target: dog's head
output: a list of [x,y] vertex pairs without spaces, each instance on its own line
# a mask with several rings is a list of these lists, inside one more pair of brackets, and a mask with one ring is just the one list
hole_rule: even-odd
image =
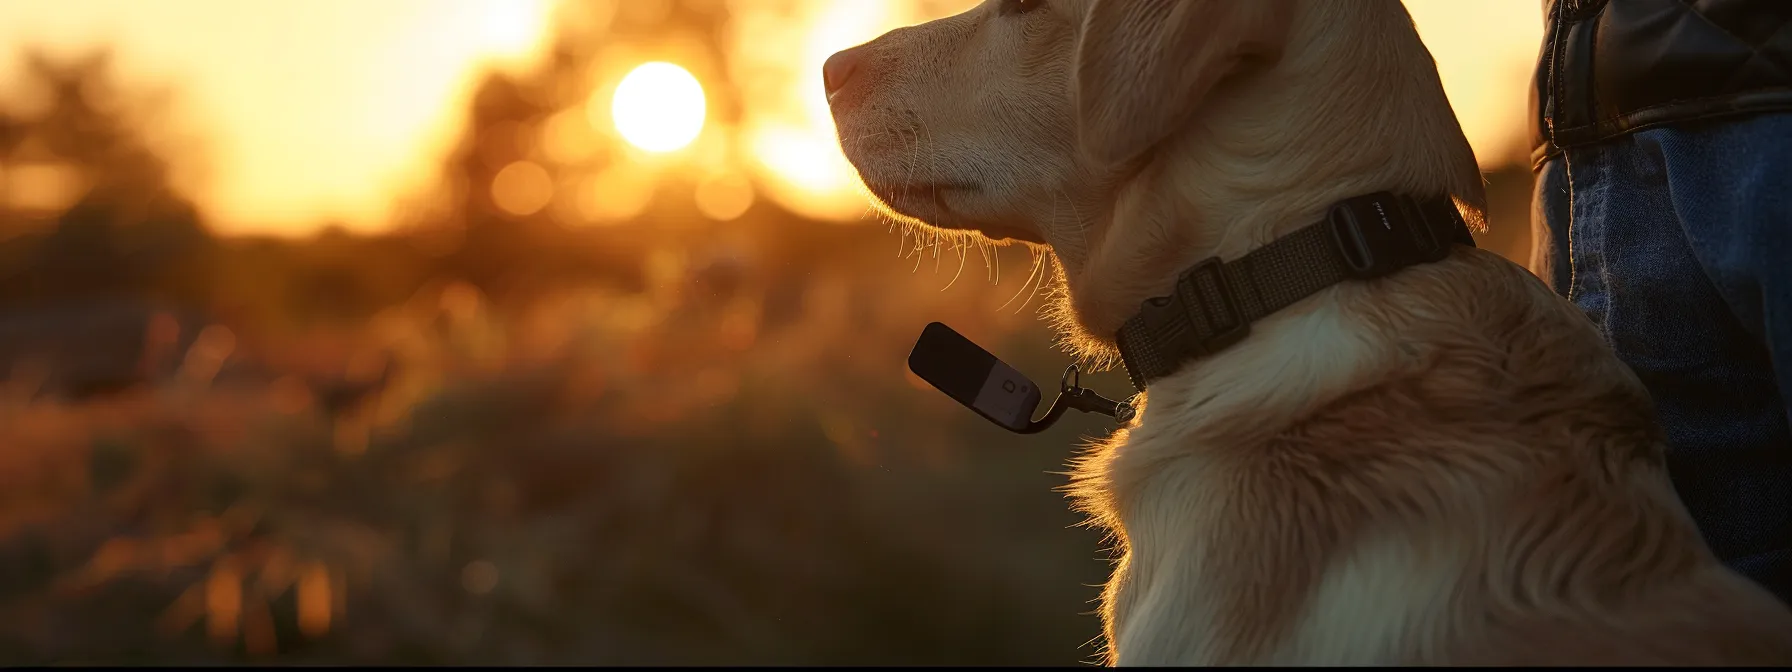
[[1099,188],[1113,168],[1135,158],[1169,133],[1234,61],[1271,48],[1277,40],[1273,13],[1250,9],[1255,3],[1196,0],[988,0],[959,15],[897,31],[829,58],[824,78],[843,147],[877,200],[894,212],[945,229],[980,231],[992,238],[1052,244],[1070,231],[1054,230],[1061,213]]
[[1060,207],[1168,135],[1237,61],[1274,51],[1287,14],[1265,10],[1281,4],[1223,0],[988,0],[959,15],[891,32],[870,43],[838,53],[828,60],[824,78],[844,149],[874,195],[891,210],[942,228],[980,231],[993,237],[1054,244],[1052,201]]
[[[1108,335],[1139,301],[1167,289],[1176,271],[1191,261],[1162,250],[1215,253],[1216,230],[1195,233],[1148,221],[1189,216],[1187,202],[1145,213],[1137,203],[1141,191],[1206,189],[1263,201],[1307,170],[1295,156],[1335,135],[1338,123],[1380,124],[1360,135],[1394,133],[1392,126],[1418,117],[1384,113],[1375,106],[1406,105],[1446,121],[1476,186],[1479,178],[1430,61],[1399,1],[1305,2],[1301,0],[985,0],[962,14],[899,30],[835,55],[825,65],[824,78],[843,149],[874,196],[892,213],[938,228],[1051,246],[1071,287],[1070,326],[1087,335]],[[1357,150],[1336,169],[1374,171],[1383,157]],[[1416,103],[1401,98],[1417,70],[1428,72],[1430,87]],[[1451,144],[1418,128],[1413,143]],[[1291,76],[1270,71],[1292,58]],[[1409,186],[1397,176],[1375,188]],[[1302,105],[1332,107],[1324,114],[1296,108]],[[1325,60],[1354,59],[1341,69]],[[1283,182],[1235,183],[1259,177]],[[1229,155],[1200,155],[1216,147]]]

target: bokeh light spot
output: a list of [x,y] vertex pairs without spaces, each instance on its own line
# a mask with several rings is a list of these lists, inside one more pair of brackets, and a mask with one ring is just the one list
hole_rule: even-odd
[[598,139],[592,131],[587,117],[577,107],[559,112],[548,119],[541,129],[541,148],[548,159],[561,163],[572,163],[585,159],[599,148]]
[[9,205],[20,210],[38,212],[60,212],[70,207],[85,194],[88,187],[80,170],[67,164],[43,162],[20,165],[7,170],[0,183],[5,189],[5,193],[0,195],[0,205]]
[[732,173],[728,173],[704,180],[697,184],[694,199],[697,207],[705,216],[717,221],[730,221],[742,216],[755,202],[755,195],[752,185],[742,176]]
[[462,585],[467,592],[474,595],[484,595],[489,593],[497,586],[500,577],[498,569],[492,562],[484,560],[475,560],[464,567],[462,573]]
[[578,196],[580,211],[587,219],[602,223],[612,223],[628,220],[641,214],[651,202],[654,185],[650,178],[629,166],[623,165],[613,167],[585,180]]
[[528,161],[517,161],[508,165],[495,176],[492,182],[492,201],[500,208],[512,214],[520,216],[532,215],[546,206],[553,197],[554,189],[553,181],[547,170],[538,164]]

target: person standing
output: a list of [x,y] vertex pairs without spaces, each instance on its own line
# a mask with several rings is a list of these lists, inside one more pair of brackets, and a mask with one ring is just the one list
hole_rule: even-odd
[[1792,2],[1784,0],[1543,0],[1546,28],[1531,91],[1534,191],[1532,270],[1586,312],[1618,355],[1648,387],[1668,441],[1667,468],[1675,487],[1711,548],[1724,562],[1792,604],[1792,376]]

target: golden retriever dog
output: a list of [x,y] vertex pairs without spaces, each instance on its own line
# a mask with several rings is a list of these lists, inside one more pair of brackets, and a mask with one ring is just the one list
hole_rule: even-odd
[[[1720,563],[1706,547],[1664,473],[1664,443],[1645,390],[1580,312],[1520,266],[1461,244],[1445,258],[1374,279],[1336,283],[1254,323],[1247,338],[1150,383],[1135,420],[1078,462],[1073,495],[1124,552],[1102,596],[1107,661],[1112,664],[1792,664],[1792,609]],[[1018,241],[1050,248],[1058,286],[1056,317],[1078,355],[1112,362],[1118,329],[1145,299],[1169,293],[1181,271],[1210,256],[1229,261],[1324,218],[1332,203],[1376,191],[1451,197],[1466,221],[1481,225],[1483,179],[1410,17],[1399,0],[988,0],[956,16],[898,30],[830,58],[824,76],[843,149],[871,192],[894,216],[977,241]]]

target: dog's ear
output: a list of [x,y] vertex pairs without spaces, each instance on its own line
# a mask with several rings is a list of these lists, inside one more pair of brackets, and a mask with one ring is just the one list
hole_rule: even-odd
[[1073,91],[1082,149],[1093,160],[1108,166],[1124,165],[1140,157],[1191,119],[1211,90],[1250,60],[1277,57],[1293,10],[1288,0],[1095,0],[1084,20],[1076,54]]

